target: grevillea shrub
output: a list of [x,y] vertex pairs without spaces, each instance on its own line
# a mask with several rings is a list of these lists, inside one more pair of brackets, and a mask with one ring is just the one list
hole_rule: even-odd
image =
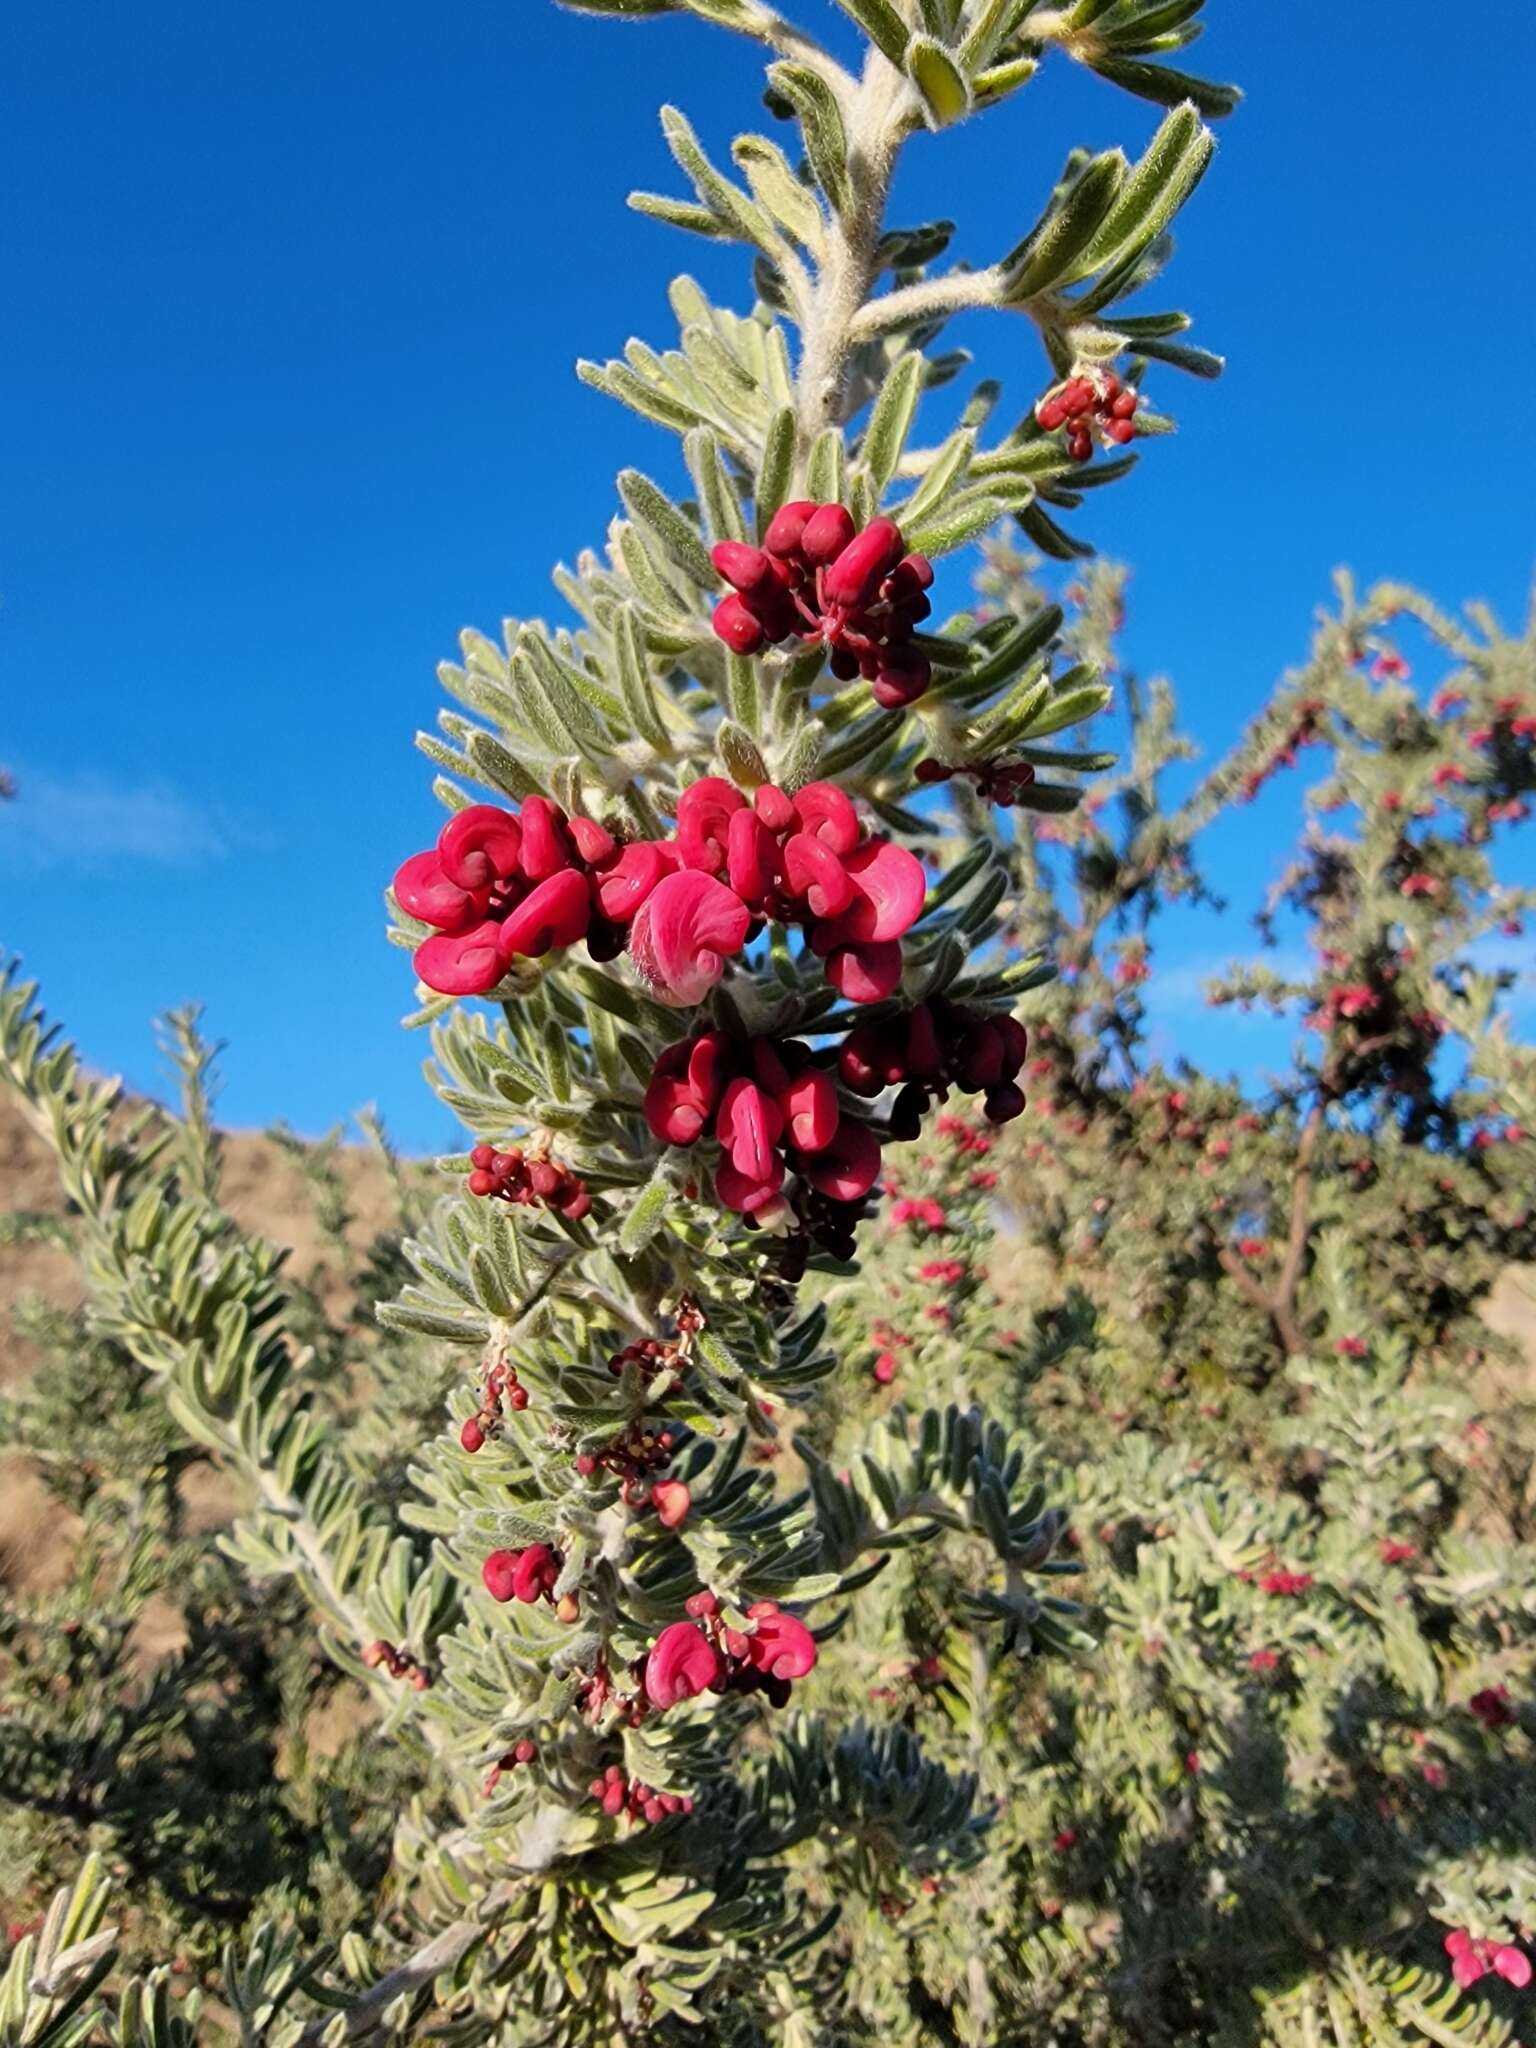
[[[981,622],[934,616],[935,564],[1011,516],[1048,553],[1079,549],[1056,521],[1169,425],[1141,396],[1148,364],[1213,373],[1178,312],[1123,309],[1167,264],[1169,226],[1210,162],[1209,115],[1236,97],[1161,62],[1198,34],[1200,5],[1043,8],[1022,0],[841,0],[850,65],[760,0],[582,0],[594,15],[693,14],[757,41],[768,59],[766,102],[788,143],[743,134],[721,169],[677,109],[662,116],[685,196],[636,195],[640,212],[746,252],[753,303],[740,314],[675,281],[676,345],[582,366],[587,381],[681,438],[661,481],[623,468],[605,545],[554,576],[566,622],[509,621],[499,642],[472,631],[441,680],[456,704],[419,743],[439,771],[433,824],[403,822],[389,908],[434,1048],[434,1086],[468,1132],[404,1253],[415,1273],[379,1317],[438,1366],[448,1411],[418,1430],[400,1399],[393,1459],[360,1460],[309,1382],[270,1248],[231,1233],[211,1188],[47,1041],[30,989],[11,987],[0,1022],[7,1075],[59,1159],[89,1267],[96,1327],[164,1381],[175,1421],[249,1486],[228,1552],[258,1578],[287,1578],[318,1614],[322,1652],[375,1702],[380,1737],[413,1761],[376,1917],[322,1963],[268,1924],[225,1958],[218,1993],[256,2037],[339,2040],[378,2030],[545,2044],[707,2037],[810,2043],[843,2024],[837,1919],[905,1879],[968,1866],[985,1830],[975,1771],[934,1764],[904,1727],[804,1711],[826,1644],[884,1594],[872,1581],[906,1548],[962,1555],[1002,1658],[1081,1637],[1056,1583],[1059,1527],[1022,1444],[969,1406],[930,1409],[859,1460],[872,1492],[790,1482],[790,1423],[845,1376],[814,1276],[856,1270],[888,1147],[970,1099],[999,1128],[1022,1110],[1019,1001],[1054,970],[1005,936],[1012,858],[985,839],[960,856],[928,816],[918,764],[937,759],[1046,818],[1071,812],[1075,757],[1043,744],[1106,701],[1096,669],[1064,656],[1059,609]],[[1136,154],[1074,152],[1011,250],[948,265],[949,226],[886,217],[904,145],[983,112],[1002,121],[1073,62],[1160,108]],[[37,2039],[94,1968],[101,1893],[91,1873],[12,1964],[4,1995]],[[935,346],[951,314],[997,311],[1005,372],[933,417],[926,398],[968,364]],[[135,1987],[119,2038],[154,2030],[163,1987]]]
[[[1505,2043],[1532,2038],[1536,1929],[1536,1575],[1531,1357],[1499,1332],[1499,1295],[1533,1252],[1535,1053],[1520,1033],[1518,928],[1534,896],[1499,875],[1522,872],[1517,827],[1532,789],[1536,635],[1509,639],[1482,613],[1463,626],[1399,587],[1358,600],[1346,584],[1304,667],[1286,678],[1232,755],[1165,810],[1158,789],[1188,756],[1168,688],[1123,680],[1132,729],[1074,817],[1016,840],[1019,935],[1051,945],[1067,972],[1027,1000],[1029,1110],[1001,1132],[961,1105],[886,1160],[887,1200],[856,1277],[828,1285],[834,1341],[863,1366],[809,1424],[805,1453],[817,1497],[877,1499],[883,1469],[933,1402],[982,1400],[992,1427],[1033,1445],[1042,1487],[1065,1510],[1092,1649],[1045,1663],[998,1656],[998,1611],[957,1550],[900,1556],[817,1671],[813,1705],[897,1716],[933,1759],[975,1771],[995,1811],[972,1868],[909,1875],[849,1939],[849,2002],[879,2041]],[[1225,930],[1194,853],[1272,774],[1307,763],[1314,820],[1292,841],[1275,791],[1269,959],[1211,974],[1217,1016],[1243,1000],[1279,1005],[1296,1027],[1292,1065],[1260,1084],[1157,1056],[1162,1034],[1211,1043],[1157,1010],[1156,912],[1200,906],[1214,951]],[[1074,642],[1111,666],[1124,577],[1098,568],[1068,591]],[[988,603],[1033,610],[1028,565],[1000,546],[982,581]],[[999,816],[968,782],[951,796],[966,840]]]

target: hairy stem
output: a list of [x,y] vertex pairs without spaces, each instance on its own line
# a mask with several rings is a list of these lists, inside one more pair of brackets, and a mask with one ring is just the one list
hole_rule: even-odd
[[856,323],[876,279],[876,254],[896,159],[912,118],[910,86],[899,70],[877,50],[871,50],[848,113],[850,200],[830,226],[826,254],[809,301],[797,385],[797,415],[802,455],[824,428],[842,423],[849,357],[856,340]]

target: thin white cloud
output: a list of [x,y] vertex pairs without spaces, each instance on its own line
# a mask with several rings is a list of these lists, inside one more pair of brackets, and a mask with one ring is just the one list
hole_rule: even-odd
[[93,771],[59,777],[16,767],[14,796],[0,803],[0,865],[16,868],[97,867],[129,863],[176,867],[220,857],[228,850],[228,833],[213,815],[162,781],[127,783]]
[[[1154,949],[1152,979],[1139,991],[1146,1012],[1172,1018],[1204,1013],[1219,1017],[1234,1027],[1274,1022],[1273,1013],[1262,1004],[1247,1013],[1234,1004],[1213,1009],[1208,1000],[1208,988],[1245,957],[1239,952],[1206,955],[1164,969],[1158,966]],[[1285,980],[1305,980],[1313,970],[1313,960],[1304,950],[1284,947],[1268,950],[1254,946],[1247,957],[1255,964]]]

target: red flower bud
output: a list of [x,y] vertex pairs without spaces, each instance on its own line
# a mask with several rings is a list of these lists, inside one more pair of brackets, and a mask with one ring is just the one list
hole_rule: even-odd
[[848,1116],[843,1116],[830,1143],[818,1152],[797,1158],[797,1169],[817,1191],[837,1201],[850,1202],[863,1198],[879,1177],[881,1158],[879,1143],[867,1126]]
[[396,899],[407,914],[442,930],[453,930],[486,901],[482,894],[479,899],[447,877],[436,851],[426,851],[412,856],[397,870],[393,884]]
[[493,1599],[505,1603],[515,1598],[516,1575],[520,1553],[509,1550],[499,1550],[490,1554],[484,1561],[482,1568],[483,1583]]
[[710,554],[712,563],[723,579],[739,593],[754,594],[773,584],[773,568],[769,556],[761,549],[734,541],[723,541],[712,547]]
[[774,516],[765,533],[764,546],[769,554],[781,557],[792,555],[798,549],[808,521],[820,508],[812,501],[793,501],[784,505]]
[[716,1134],[735,1168],[748,1180],[761,1184],[770,1178],[775,1145],[783,1129],[783,1115],[771,1098],[754,1082],[739,1078],[726,1087],[715,1122]]
[[837,921],[836,943],[878,943],[900,938],[920,917],[926,897],[926,875],[922,863],[910,851],[882,838],[867,842],[844,860],[844,868],[854,888],[854,900]]
[[712,616],[712,627],[718,638],[735,654],[749,656],[760,651],[768,639],[764,626],[739,595],[732,594],[716,607]]
[[790,837],[785,844],[783,854],[785,884],[790,894],[803,900],[814,917],[821,919],[835,919],[848,909],[854,900],[855,886],[841,859],[825,841],[804,831]]
[[754,794],[752,802],[757,815],[770,832],[781,835],[794,824],[795,813],[792,801],[784,791],[773,785],[767,784],[760,787]]
[[786,1121],[788,1142],[802,1153],[819,1153],[831,1144],[838,1128],[839,1114],[836,1086],[830,1074],[821,1069],[812,1068],[793,1078],[777,1100]]
[[849,1001],[860,1003],[880,1001],[893,994],[900,985],[902,970],[902,957],[899,940],[883,943],[866,943],[839,947],[828,956],[826,964],[827,977],[832,986]]
[[500,925],[499,950],[504,961],[519,956],[535,958],[572,944],[586,933],[592,909],[586,877],[574,869],[564,869],[539,882]]
[[565,815],[558,806],[540,795],[531,795],[523,801],[521,815],[522,840],[520,862],[522,873],[530,881],[539,883],[571,867],[573,848],[565,827]]
[[877,670],[872,683],[872,696],[883,709],[896,709],[913,703],[925,694],[931,683],[931,662],[921,650],[910,646],[895,645],[882,650]]
[[651,1496],[659,1522],[669,1530],[679,1527],[686,1518],[691,1504],[691,1495],[686,1483],[673,1479],[663,1479],[652,1485]]
[[879,582],[900,560],[904,552],[904,542],[899,527],[888,518],[876,518],[843,549],[824,574],[824,587],[829,600],[845,607],[858,607],[872,597]]
[[617,853],[617,843],[605,827],[593,820],[582,817],[570,819],[568,830],[582,860],[591,866],[599,866]]
[[861,838],[858,816],[851,799],[836,784],[815,781],[797,792],[793,800],[793,808],[805,831],[828,845],[836,855],[843,856],[851,854]]
[[680,860],[674,847],[657,842],[641,841],[625,846],[595,882],[597,901],[603,916],[617,924],[627,925],[665,874],[675,872]]
[[778,859],[778,846],[773,836],[752,809],[741,808],[730,817],[727,835],[727,876],[730,886],[743,901],[754,907],[760,907],[772,883]]
[[438,933],[417,948],[412,958],[419,979],[438,993],[450,995],[478,995],[486,993],[502,979],[505,970],[499,946],[502,927],[492,919],[463,931]]
[[724,1158],[717,1169],[714,1184],[717,1197],[725,1207],[742,1214],[757,1214],[775,1200],[784,1178],[784,1160],[778,1152],[770,1152],[762,1176],[744,1174],[729,1157]]
[[728,829],[733,815],[746,809],[746,798],[725,778],[710,776],[694,782],[680,794],[676,807],[678,843],[683,867],[717,875],[726,867],[728,848]]
[[833,562],[853,540],[856,530],[852,516],[841,504],[829,503],[819,507],[806,522],[799,542],[800,552],[814,567]]

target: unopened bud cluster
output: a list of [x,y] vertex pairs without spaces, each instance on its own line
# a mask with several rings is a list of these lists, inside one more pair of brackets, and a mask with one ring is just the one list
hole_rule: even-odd
[[519,1381],[515,1368],[509,1361],[502,1360],[492,1364],[485,1376],[481,1406],[477,1413],[465,1421],[459,1434],[462,1449],[471,1454],[478,1452],[488,1439],[499,1434],[503,1418],[502,1401],[519,1413],[529,1406],[529,1392]]
[[610,1765],[601,1776],[590,1781],[589,1792],[610,1818],[628,1817],[631,1821],[655,1824],[671,1816],[692,1814],[694,1802],[690,1796],[657,1791],[638,1779],[629,1779],[619,1765]]
[[827,646],[832,674],[843,681],[865,676],[878,703],[887,709],[905,706],[922,697],[932,679],[929,659],[913,642],[914,629],[929,613],[933,569],[925,556],[907,551],[901,529],[890,518],[876,518],[860,532],[842,504],[798,501],[783,506],[768,525],[762,548],[728,540],[712,548],[711,561],[733,592],[715,608],[714,632],[738,655],[752,656],[769,644],[794,640]]
[[1135,437],[1134,419],[1140,403],[1139,394],[1112,373],[1078,373],[1048,393],[1036,404],[1036,423],[1047,433],[1065,429],[1068,453],[1075,462],[1085,462],[1091,458],[1096,439],[1107,444],[1126,445]]
[[478,1144],[471,1153],[471,1171],[465,1183],[470,1194],[480,1198],[496,1198],[518,1206],[545,1206],[575,1222],[590,1213],[591,1199],[583,1182],[569,1167],[547,1156],[527,1155],[517,1147],[499,1150],[488,1144]]

